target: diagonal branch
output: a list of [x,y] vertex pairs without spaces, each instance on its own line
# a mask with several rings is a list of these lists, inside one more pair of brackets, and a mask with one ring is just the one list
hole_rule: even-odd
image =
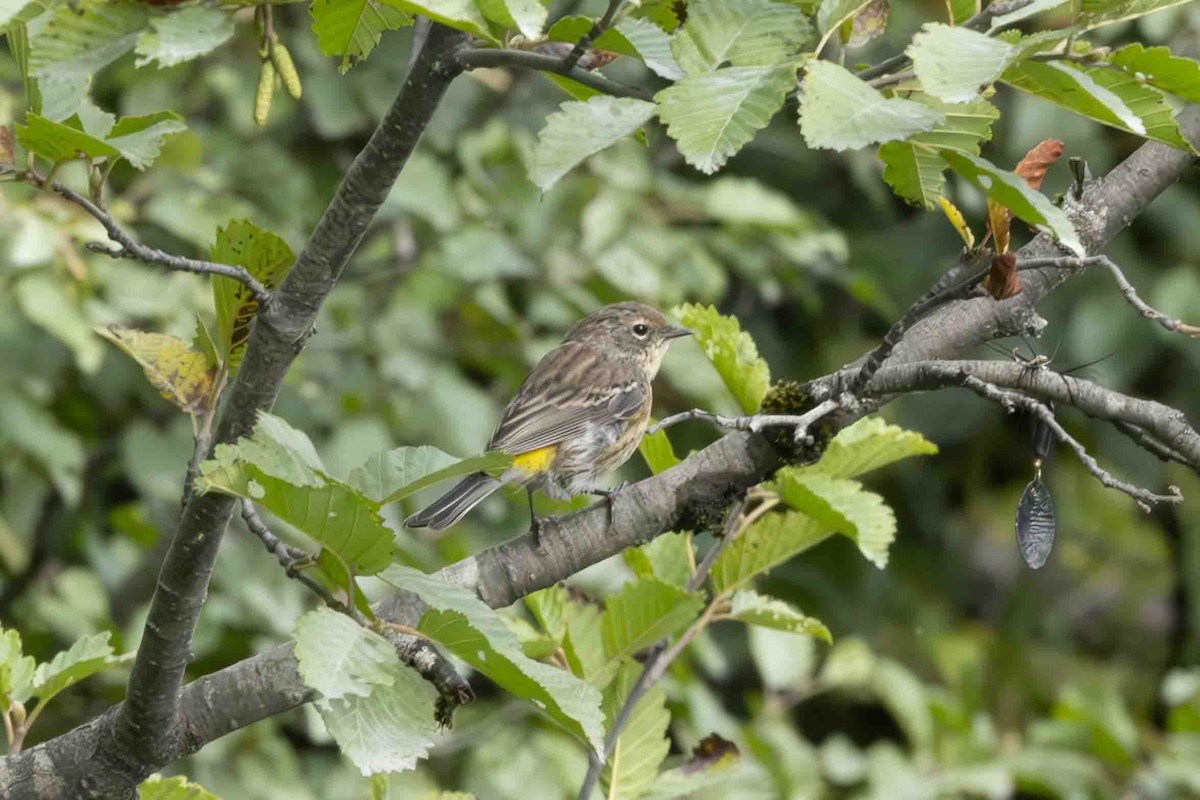
[[466,70],[501,67],[517,67],[558,74],[597,91],[617,97],[629,97],[649,101],[653,99],[653,94],[641,88],[628,86],[614,81],[599,73],[586,70],[576,65],[566,66],[564,59],[551,55],[515,49],[467,48],[459,51],[457,55],[458,63]]
[[[87,249],[116,259],[127,258],[163,266],[170,270],[204,274],[222,275],[238,281],[248,288],[262,309],[271,303],[271,292],[242,267],[182,257],[137,242],[109,214],[87,198],[57,181],[50,181],[49,188],[65,199],[81,207],[104,227],[110,239],[120,246],[117,250],[112,250],[97,242],[87,243]],[[26,175],[28,180],[35,185],[46,187],[46,180],[30,170]]]

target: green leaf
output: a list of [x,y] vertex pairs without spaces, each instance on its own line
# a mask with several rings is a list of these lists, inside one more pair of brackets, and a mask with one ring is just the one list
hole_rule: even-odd
[[60,691],[110,666],[132,658],[133,653],[125,657],[113,656],[113,649],[109,643],[110,633],[106,631],[97,634],[80,638],[68,650],[59,652],[50,662],[39,664],[32,678],[25,697],[15,698],[23,702],[30,697],[36,697],[40,706],[44,706]]
[[233,37],[234,29],[234,15],[222,9],[190,6],[150,20],[149,29],[141,34],[136,44],[137,66],[142,67],[156,61],[160,69],[189,61],[212,51]]
[[353,469],[348,477],[348,482],[373,501],[381,504],[388,496],[412,483],[458,462],[456,458],[430,446],[402,447],[373,454],[365,463]]
[[412,24],[412,17],[400,9],[380,0],[314,0],[310,8],[310,13],[313,19],[312,30],[323,54],[341,57],[339,71],[343,73],[368,56],[378,44],[384,31],[398,29]]
[[382,772],[411,770],[418,760],[426,757],[438,730],[435,716],[438,692],[414,670],[401,663],[393,654],[389,662],[380,666],[390,677],[390,683],[376,685],[368,696],[349,695],[339,698],[320,698],[315,702],[329,732],[341,750],[359,769],[364,776]]
[[977,5],[981,0],[947,0],[948,9],[950,17],[950,24],[959,25],[977,13]]
[[692,551],[691,534],[687,531],[662,534],[641,547],[628,548],[622,553],[625,561],[638,577],[653,578],[675,586],[683,587],[692,576],[694,555]]
[[220,366],[220,357],[217,352],[216,346],[206,325],[198,313],[195,320],[196,324],[195,333],[192,340],[192,349],[197,350],[203,354],[207,363],[212,369]]
[[7,709],[14,700],[22,702],[30,696],[29,688],[33,680],[37,666],[34,657],[23,655],[20,635],[16,630],[0,628],[0,707]]
[[[684,72],[675,60],[671,47],[672,39],[658,26],[644,19],[627,17],[618,21],[614,28],[606,31],[605,35],[615,29],[635,49],[636,53],[650,70],[662,78],[673,81],[684,77]],[[608,49],[598,42],[599,49]]]
[[36,155],[55,164],[83,156],[96,160],[127,158],[136,169],[145,170],[158,155],[162,140],[166,136],[186,129],[180,117],[173,112],[160,112],[153,115],[123,118],[101,136],[85,132],[85,125],[76,116],[64,123],[55,122],[31,113],[27,115],[26,124],[14,126],[16,137],[21,144]]
[[[601,779],[605,797],[633,800],[646,793],[658,775],[658,769],[670,750],[670,740],[667,735],[671,717],[665,706],[666,697],[660,683],[650,687],[636,702],[614,745],[612,754],[606,763]],[[608,729],[624,705],[643,668],[633,661],[625,661],[605,694],[604,710]]]
[[732,598],[730,616],[734,619],[750,624],[782,631],[812,636],[832,644],[832,638],[828,629],[820,620],[804,615],[785,601],[759,594],[751,589],[744,589],[736,592]]
[[811,147],[842,151],[906,138],[914,134],[930,130],[945,122],[945,114],[925,104],[894,97],[888,98],[843,68],[827,61],[813,61],[808,64],[798,120],[806,142]]
[[639,444],[639,451],[652,474],[658,474],[680,463],[680,459],[675,454],[666,430],[660,430],[652,434],[645,435]]
[[355,488],[326,475],[307,437],[269,414],[261,413],[252,435],[232,445],[218,445],[212,459],[201,463],[197,491],[218,491],[251,500],[313,539],[347,566],[357,576],[374,574],[391,562],[392,532],[383,524],[375,504]]
[[16,141],[35,155],[55,164],[81,157],[96,159],[114,159],[120,156],[119,151],[110,144],[71,125],[57,122],[29,113],[25,125],[13,125]]
[[714,589],[720,591],[739,588],[746,585],[754,578],[830,537],[832,532],[812,518],[800,513],[788,512],[767,514],[752,524],[717,557],[710,574]]
[[439,643],[508,691],[531,702],[599,753],[603,745],[601,695],[599,691],[566,671],[528,658],[523,652],[519,641],[500,617],[476,596],[466,590],[410,568],[393,565],[379,575],[382,579],[399,589],[413,592],[430,607],[421,618],[417,628],[422,634]]
[[108,134],[107,143],[114,147],[138,170],[145,170],[158,158],[162,143],[166,136],[183,131],[187,128],[179,115],[169,110],[142,116],[124,117],[117,121]]
[[941,195],[944,184],[944,171],[949,167],[940,156],[940,150],[946,149],[978,156],[982,142],[990,140],[992,123],[999,118],[999,111],[988,101],[980,99],[964,104],[946,104],[924,94],[914,93],[908,99],[926,104],[944,114],[945,121],[929,131],[916,134],[904,140],[885,143],[878,149],[878,156],[885,166],[883,177],[897,195],[912,203],[932,209]]
[[152,386],[166,399],[186,413],[197,414],[209,407],[215,372],[204,354],[191,348],[187,342],[171,335],[110,326],[95,328],[96,332],[113,343],[138,363]]
[[779,471],[771,486],[789,506],[803,512],[818,521],[822,526],[844,534],[856,542],[864,556],[879,568],[884,568],[887,563],[889,547],[896,534],[896,522],[894,513],[880,495],[864,490],[859,482],[835,478],[824,474],[795,468],[784,468]]
[[1180,133],[1172,111],[1159,90],[1138,80],[1137,76],[1123,70],[1105,66],[1086,66],[1053,61],[1047,62],[1025,60],[1007,69],[1002,78],[1005,83],[1102,123],[1182,149],[1191,149]]
[[758,354],[757,347],[749,334],[742,331],[736,318],[722,315],[712,306],[686,304],[674,309],[672,313],[687,327],[694,331],[694,339],[711,361],[727,387],[747,415],[757,412],[770,385],[770,371],[768,365]]
[[869,4],[870,0],[822,0],[819,7],[816,17],[817,26],[820,33],[826,35],[836,30],[859,13]]
[[890,425],[882,417],[872,416],[860,420],[838,432],[825,451],[817,464],[808,467],[822,472],[834,478],[853,478],[897,461],[916,455],[932,455],[938,453],[938,447],[920,434]]
[[384,637],[357,623],[344,614],[322,607],[306,613],[296,623],[294,650],[304,684],[329,698],[352,696],[368,697],[376,687],[393,685],[394,672],[389,668],[398,658],[394,648]]
[[914,70],[925,92],[948,103],[964,103],[975,99],[998,78],[1019,53],[1018,48],[1001,40],[973,30],[936,23],[928,23],[914,37],[906,52],[912,60]]
[[147,17],[144,8],[131,0],[81,0],[77,3],[64,3],[56,7],[29,43],[28,71],[37,85],[41,101],[33,106],[33,110],[52,120],[62,120],[74,113],[85,100],[92,75],[134,48]]
[[1081,0],[1079,21],[1087,30],[1134,19],[1155,12],[1186,4],[1190,0]]
[[782,106],[786,95],[795,85],[796,64],[786,64],[774,67],[732,67],[686,77],[656,95],[659,116],[687,162],[702,172],[711,174],[718,170],[765,126]]
[[944,149],[939,151],[942,157],[954,170],[982,192],[1010,210],[1018,217],[1033,226],[1044,226],[1062,245],[1078,255],[1083,255],[1085,251],[1070,219],[1062,209],[1054,205],[1042,194],[1030,188],[1022,178],[1013,173],[999,168],[984,159],[968,154]]
[[[214,262],[243,267],[270,290],[278,285],[290,269],[294,259],[293,253],[285,241],[274,234],[259,228],[247,220],[233,220],[226,227],[218,229],[215,243],[211,250],[211,258]],[[231,278],[213,275],[212,280],[216,318],[216,339],[232,378],[240,366],[258,305],[254,297],[245,285]]]
[[1161,90],[1173,94],[1191,102],[1200,102],[1200,63],[1193,59],[1173,56],[1167,47],[1146,48],[1141,43],[1133,43],[1114,52],[1110,59],[1111,63],[1140,78]]
[[904,731],[914,749],[921,751],[928,749],[933,744],[934,722],[930,706],[929,693],[918,677],[900,663],[890,659],[881,658],[876,662],[871,680],[872,690]]
[[30,4],[32,0],[0,0],[0,28],[5,28],[13,20],[17,18],[25,7]]
[[547,10],[539,0],[477,0],[478,6],[486,18],[505,28],[516,28],[527,39],[536,39],[541,36],[547,16]]
[[566,635],[569,622],[576,614],[574,604],[566,587],[560,584],[529,594],[525,598],[525,604],[542,627],[556,641],[561,642]]
[[422,489],[450,479],[478,472],[498,473],[510,466],[512,461],[511,455],[495,451],[491,451],[478,456],[458,461],[447,466],[425,474],[405,485],[392,490],[379,502],[380,507],[400,501]]
[[704,605],[703,595],[696,593],[689,593],[675,586],[653,578],[642,578],[624,585],[620,591],[606,598],[605,610],[600,619],[602,640],[608,661],[616,665],[663,638],[678,633],[698,616]]
[[449,27],[479,36],[494,43],[499,42],[481,11],[476,0],[392,0],[393,4],[410,14],[426,16]]
[[767,0],[693,0],[688,5],[687,21],[672,39],[671,48],[679,67],[688,75],[710,72],[727,63],[737,67],[773,67],[796,56],[814,34],[811,24],[801,10],[795,5]]
[[655,104],[631,98],[620,98],[598,95],[584,102],[564,102],[558,111],[548,116],[546,124],[539,133],[530,168],[530,179],[544,191],[548,190],[564,175],[587,158],[639,130],[655,113]]
[[198,784],[188,781],[186,777],[180,776],[166,777],[156,774],[143,781],[138,787],[138,800],[221,800],[217,796],[206,790]]
[[[594,18],[583,15],[566,15],[555,22],[547,32],[545,38],[549,41],[576,43],[590,32],[595,23]],[[590,46],[600,50],[636,58],[641,58],[639,51],[620,30],[620,25],[605,30]],[[659,35],[666,39],[666,34],[659,30]]]

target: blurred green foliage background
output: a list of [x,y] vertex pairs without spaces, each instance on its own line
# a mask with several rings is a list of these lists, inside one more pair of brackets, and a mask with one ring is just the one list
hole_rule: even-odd
[[[742,746],[745,797],[922,797],[927,796],[1200,797],[1200,480],[1177,467],[1165,468],[1111,429],[1066,412],[1067,426],[1118,474],[1150,486],[1180,485],[1188,502],[1147,516],[1062,454],[1045,469],[1059,512],[1059,543],[1049,565],[1035,574],[1022,566],[1012,534],[1016,500],[1032,473],[1029,422],[956,392],[902,399],[884,414],[940,444],[941,455],[894,465],[870,482],[896,508],[901,528],[888,570],[879,571],[839,538],[772,572],[765,588],[829,624],[836,649],[785,634],[718,627],[669,673],[676,753],[715,730]],[[428,443],[462,457],[479,451],[524,373],[576,318],[602,303],[633,297],[667,308],[685,300],[714,303],[752,333],[777,378],[810,379],[869,349],[904,308],[953,261],[961,243],[942,217],[902,206],[880,181],[874,155],[805,150],[789,110],[712,180],[687,169],[661,131],[605,151],[543,196],[525,177],[532,139],[563,94],[541,75],[494,72],[459,79],[332,297],[275,410],[315,440],[327,464],[341,475],[383,447]],[[80,210],[23,186],[0,193],[0,622],[21,631],[28,651],[45,658],[82,634],[112,629],[120,651],[135,649],[159,561],[173,527],[192,436],[187,420],[157,396],[132,362],[93,333],[92,325],[119,323],[190,337],[196,314],[212,314],[207,281],[86,253],[79,244],[104,235]],[[251,115],[258,60],[249,26],[208,59],[172,68],[136,70],[129,56],[101,75],[91,93],[101,108],[124,115],[174,108],[190,125],[146,174],[121,165],[112,176],[112,210],[151,246],[203,256],[219,224],[245,217],[301,246],[349,162],[393,99],[409,57],[410,32],[389,33],[372,57],[343,77],[315,47],[302,6],[280,6],[276,16],[305,82],[302,102],[278,96],[267,128],[255,128]],[[518,703],[478,684],[481,699],[465,709],[425,766],[374,788],[398,799],[440,787],[473,791],[481,798],[573,797],[587,761],[578,745]],[[1068,282],[1041,307],[1050,326],[1037,346],[1065,367],[1113,354],[1087,371],[1109,387],[1169,403],[1200,419],[1200,348],[1139,319],[1100,272]],[[369,790],[308,708],[234,733],[176,767],[224,798],[367,798]],[[285,640],[311,601],[234,521],[195,640],[193,674],[202,675]],[[1159,198],[1109,250],[1150,303],[1177,317],[1200,318],[1200,180],[1194,175]],[[1053,135],[1102,174],[1141,142],[1005,90],[990,160],[1010,167],[1040,139]],[[523,531],[527,512],[515,496],[495,499],[443,538],[402,537],[413,562],[431,569]],[[694,343],[673,347],[656,390],[657,415],[698,407],[733,413],[734,403]],[[1109,29],[1102,36],[1170,45],[1178,55],[1200,55],[1200,8],[1194,3]],[[72,727],[120,699],[126,675],[118,668],[63,696],[36,730],[35,742]],[[860,56],[869,63],[898,48],[928,8],[895,2],[890,34]],[[0,122],[23,108],[16,67],[0,54]],[[622,580],[624,565],[610,562],[578,576],[576,585],[600,593]],[[681,455],[717,436],[698,422],[670,431]],[[981,230],[982,198],[959,185],[955,200]],[[1065,188],[1066,162],[1050,172],[1049,193]],[[636,458],[623,478],[647,474]]]

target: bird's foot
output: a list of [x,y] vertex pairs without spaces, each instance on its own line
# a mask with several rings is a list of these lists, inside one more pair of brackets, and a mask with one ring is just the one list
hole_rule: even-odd
[[612,526],[615,500],[618,495],[628,486],[628,482],[622,481],[610,490],[599,489],[593,490],[589,493],[603,498],[607,506],[608,514],[608,524]]
[[530,533],[533,537],[535,549],[540,553],[545,554],[546,551],[543,545],[542,534],[549,526],[556,525],[558,521],[556,517],[551,516],[547,516],[539,518],[535,516],[531,518]]

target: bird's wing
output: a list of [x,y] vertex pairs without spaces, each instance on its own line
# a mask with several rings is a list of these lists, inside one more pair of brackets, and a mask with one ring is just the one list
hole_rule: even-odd
[[521,454],[563,442],[581,433],[593,422],[626,420],[638,412],[650,391],[644,373],[636,365],[606,356],[587,344],[568,342],[550,352],[537,364],[505,411],[488,447],[512,454]]

